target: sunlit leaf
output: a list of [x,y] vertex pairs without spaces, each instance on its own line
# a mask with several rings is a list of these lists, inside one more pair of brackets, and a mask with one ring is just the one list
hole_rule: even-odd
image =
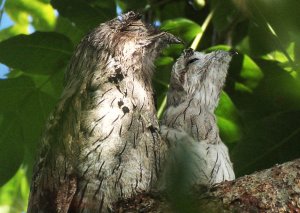
[[33,24],[36,29],[41,30],[50,30],[54,28],[55,24],[55,16],[54,11],[50,4],[46,4],[37,0],[16,0],[12,1],[8,1],[6,5],[6,7],[14,11],[18,8],[19,11],[21,11],[25,12],[33,18],[32,24]]
[[13,213],[22,212],[26,211],[27,207],[27,203],[29,192],[29,185],[28,181],[26,177],[26,170],[23,166],[21,167],[20,167],[18,171],[11,180],[7,182],[4,186],[0,187],[0,212],[3,213]]
[[205,4],[205,0],[195,0],[195,4],[196,4],[198,8],[203,8],[204,7],[206,3]]
[[224,92],[222,92],[220,99],[219,104],[215,112],[217,116],[218,125],[220,129],[220,133],[223,140],[228,143],[235,142],[240,139],[242,134],[241,129],[241,125],[239,116],[238,111],[234,104],[228,95]]
[[164,57],[161,57],[157,59],[155,64],[157,65],[155,66],[163,66],[168,65],[174,62],[174,59],[171,57],[167,57],[168,56]]
[[[235,71],[240,70],[237,81],[235,82],[236,88],[237,90],[247,92],[252,92],[253,89],[256,88],[259,83],[263,77],[263,73],[260,68],[249,56],[245,54],[240,53],[237,55],[233,56],[232,61],[230,64],[230,68],[228,73],[230,77],[231,76],[234,69]],[[206,51],[208,51],[224,50],[228,51],[232,48],[231,47],[224,45],[219,45],[211,47]]]
[[298,79],[295,79],[291,76],[278,65],[278,63],[269,61],[261,60],[257,60],[256,62],[260,68],[264,75],[257,85],[252,91],[251,94],[242,93],[238,91],[231,96],[237,105],[239,109],[242,109],[248,113],[243,114],[247,116],[247,122],[251,123],[253,119],[254,121],[262,116],[266,116],[272,114],[276,112],[280,112],[290,110],[296,110],[300,109],[300,83]]
[[[188,19],[182,18],[176,18],[178,19],[174,19],[168,20],[164,22],[163,23],[161,27],[162,30],[167,31],[177,36],[183,40],[186,44],[190,44],[196,36],[198,33],[202,31],[201,27],[196,23]],[[184,46],[180,44],[176,45],[172,45],[164,50],[163,53],[165,56],[180,57],[179,56],[184,48]]]
[[212,46],[205,50],[205,52],[210,52],[220,50],[228,51],[233,48],[229,47],[231,46],[225,45],[214,45],[216,46]]
[[20,34],[27,34],[28,32],[28,28],[29,24],[28,15],[27,13],[21,11],[15,12],[15,9],[7,7],[6,6],[5,11],[10,17],[14,22],[14,25],[11,26],[1,30],[0,33],[0,41],[4,40],[10,37]]
[[263,77],[263,73],[259,67],[256,64],[249,56],[245,55],[243,55],[243,62],[241,71],[240,76],[243,80],[243,82],[242,83],[247,87],[252,90],[252,89],[256,88],[260,81]]
[[29,26],[16,24],[12,26],[4,29],[0,31],[0,41],[4,40],[17,35],[20,34],[26,34],[28,31],[28,27]]
[[21,10],[22,11],[17,10],[19,11],[15,12],[16,8],[14,7],[10,7],[6,5],[5,10],[5,11],[9,16],[12,20],[14,22],[19,25],[22,25],[24,27],[28,27],[29,25],[28,13],[25,12]]
[[200,32],[201,32],[201,27],[196,23],[188,19],[182,18],[178,18],[176,19],[168,20],[163,23],[161,28],[166,31],[173,33],[173,34],[178,36],[188,43],[192,41],[193,38]]
[[[273,61],[275,60],[279,62],[280,62],[280,66],[290,74],[291,76],[296,77],[297,73],[297,67],[299,67],[295,61],[296,57],[295,56],[296,51],[295,48],[295,43],[293,42],[291,43],[290,43],[286,50],[286,53],[286,54],[284,53],[280,51],[274,51],[262,57],[264,59]],[[286,55],[287,53],[288,55],[292,61],[289,60]]]

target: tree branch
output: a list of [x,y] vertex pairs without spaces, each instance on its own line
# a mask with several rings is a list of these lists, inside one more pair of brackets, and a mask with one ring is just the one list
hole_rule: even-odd
[[[203,187],[195,187],[192,193],[193,201],[188,204],[192,203],[193,207],[184,212],[300,212],[300,159],[296,159],[296,160],[272,167],[272,168],[241,177],[233,181],[226,181],[213,187],[207,192],[203,193]],[[115,212],[150,212],[154,213],[161,212],[175,212],[174,204],[172,209],[172,202],[168,202],[167,196],[159,193],[151,192],[153,193],[142,193],[130,199],[120,201],[115,204]]]

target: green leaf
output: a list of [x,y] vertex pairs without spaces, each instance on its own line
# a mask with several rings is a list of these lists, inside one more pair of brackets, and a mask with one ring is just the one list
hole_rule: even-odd
[[131,10],[135,10],[144,8],[147,3],[147,1],[145,0],[138,0],[140,1],[132,0],[118,0],[117,3],[120,7],[121,8],[123,13]]
[[0,31],[0,41],[7,39],[13,36],[15,36],[19,34],[26,34],[28,31],[28,26],[24,25],[16,24],[10,27],[8,27]]
[[16,112],[17,109],[21,106],[23,99],[25,99],[27,94],[28,94],[33,90],[35,89],[33,82],[28,78],[20,77],[22,78],[18,78],[10,79],[0,80],[0,92],[1,96],[0,103],[0,112]]
[[291,110],[296,110],[300,109],[300,83],[299,79],[295,79],[279,66],[277,62],[272,61],[260,60],[256,60],[256,62],[263,73],[263,78],[258,82],[257,86],[253,89],[251,93],[246,93],[236,90],[236,92],[232,93],[231,97],[239,109],[243,109],[245,118],[248,123],[269,115],[273,114],[277,112],[281,112]]
[[[167,20],[162,24],[161,29],[165,31],[167,31],[177,36],[183,40],[187,44],[191,43],[198,33],[202,31],[201,27],[196,23],[188,19],[182,18],[176,18],[178,19],[173,19]],[[172,45],[168,47],[163,50],[163,55],[172,57],[177,58],[181,55],[183,48],[184,48],[182,44],[178,44],[176,45]]]
[[160,57],[156,60],[155,65],[158,66],[164,66],[169,65],[174,62],[174,59],[171,57],[166,56],[164,57]]
[[[16,172],[23,160],[25,150],[31,150],[31,155],[34,156],[37,142],[41,134],[41,130],[49,113],[53,107],[55,102],[55,99],[41,91],[43,83],[37,89],[36,87],[31,79],[27,77],[19,77],[17,78],[13,78],[0,81],[0,96],[2,97],[0,101],[1,111],[2,112],[1,116],[2,120],[0,124],[0,156],[1,160],[0,169],[0,184],[5,183]],[[25,162],[31,164],[33,162]]]
[[26,73],[21,72],[21,75],[24,75],[31,78],[31,79],[34,83],[36,88],[42,92],[51,96],[56,99],[61,95],[63,88],[64,70],[58,70],[57,72],[53,73],[50,75],[40,75],[36,74]]
[[251,22],[249,26],[249,42],[251,53],[251,54],[258,55],[263,55],[275,50],[279,48],[278,45],[277,40],[275,35],[271,34],[271,32],[266,28],[265,24],[258,25],[254,23]]
[[43,3],[50,3],[50,0],[37,0]]
[[12,112],[10,113],[1,114],[2,120],[0,124],[0,148],[1,146],[0,153],[0,186],[2,185],[12,177],[20,166],[22,162],[24,153],[22,130],[20,123],[19,116],[19,112]]
[[64,35],[52,32],[36,32],[30,35],[22,35],[16,36],[1,42],[0,45],[0,62],[5,64],[10,67],[22,70],[26,72],[35,73],[48,73],[55,72],[64,68],[66,65],[71,55],[73,48],[71,41],[66,37]]
[[16,12],[16,10],[12,8],[7,7],[6,6],[5,11],[14,22],[14,25],[11,26],[1,30],[0,33],[0,41],[1,41],[10,37],[14,36],[18,34],[27,34],[29,25],[28,14],[24,12],[19,12],[21,11]]
[[0,187],[0,212],[3,213],[21,212],[25,212],[27,208],[27,204],[29,193],[29,185],[28,181],[26,177],[26,169],[22,166],[14,176],[12,179],[7,182],[4,186]]
[[220,129],[221,138],[227,143],[230,143],[235,142],[240,139],[242,135],[241,130],[240,123],[240,119],[238,111],[234,104],[228,95],[224,92],[222,92],[218,106],[216,110],[217,119],[218,125]]
[[25,12],[27,16],[27,20],[29,15],[33,18],[32,21],[33,26],[38,30],[52,30],[55,26],[56,17],[55,16],[54,11],[51,5],[46,3],[41,2],[37,0],[16,0],[12,1],[7,1],[6,8],[12,11],[15,13]]
[[206,49],[205,52],[208,52],[220,50],[228,51],[232,48],[230,46],[226,45],[214,45],[216,46],[212,46]]
[[275,164],[285,162],[299,157],[300,143],[299,144],[300,130],[300,111],[288,111],[290,112],[277,113],[265,118],[257,120],[253,125],[247,129],[247,134],[243,140],[235,146],[232,152],[232,158],[237,176],[248,174],[255,171],[271,167]]
[[237,143],[240,138],[241,140],[242,135],[240,126],[239,125],[229,118],[225,118],[221,116],[217,116],[217,123],[220,130],[220,137],[223,139],[221,140],[227,144],[232,143]]
[[206,2],[205,4],[205,0],[195,0],[195,6],[196,4],[198,8],[201,9],[205,6]]
[[167,91],[170,79],[170,75],[171,73],[172,67],[174,60],[172,57],[161,57],[156,60],[156,71],[154,74],[153,82],[155,90],[155,91],[160,91],[155,94],[156,95],[157,103],[157,107],[159,110],[161,106],[163,108],[166,106],[162,106],[160,105],[164,103],[164,101]]
[[5,11],[9,16],[12,20],[14,22],[17,24],[22,25],[27,27],[29,26],[28,13],[25,12],[20,10],[15,11],[16,9],[16,8],[12,6],[13,7],[10,7],[6,5]]
[[168,3],[167,4],[162,1],[157,1],[151,5],[154,8],[160,7],[159,13],[159,17],[161,21],[170,20],[174,19],[176,17],[185,17],[185,12],[186,2],[184,1],[171,1]]
[[[234,77],[236,80],[235,84],[237,85],[235,89],[241,89],[241,91],[252,92],[253,89],[255,89],[263,77],[263,73],[260,68],[249,56],[245,54],[239,53],[238,55],[233,57],[231,62],[229,72],[228,70],[229,78],[235,71],[235,76],[237,70],[240,70],[239,75]],[[223,50],[228,51],[232,48],[231,47],[226,45],[217,45],[207,49],[206,51],[210,51]]]
[[263,72],[264,76],[250,94],[237,92],[232,94],[232,98],[242,112],[243,120],[245,123],[244,128],[245,136],[237,144],[234,148],[232,154],[236,171],[238,175],[248,174],[259,169],[263,169],[279,163],[299,157],[299,140],[300,132],[299,128],[300,106],[300,81],[292,77],[275,62],[261,60],[257,60],[256,63]]
[[87,1],[79,0],[51,0],[51,5],[59,11],[59,14],[67,18],[72,22],[78,27],[84,31],[82,32],[86,32],[92,29],[97,26],[101,23],[107,21],[115,16],[115,8],[114,1],[103,1],[108,4],[109,4],[113,3],[113,7],[108,8],[106,7],[107,6],[103,7],[92,6],[87,3]]
[[62,16],[58,16],[57,18],[55,30],[57,32],[63,34],[69,38],[74,44],[78,44],[83,36],[84,36],[84,32],[79,28],[72,24],[70,20]]
[[186,43],[190,43],[195,37],[198,33],[202,31],[201,27],[196,23],[188,19],[182,18],[176,18],[178,19],[174,19],[168,20],[163,23],[161,29],[170,32],[175,35],[183,39]]
[[214,10],[214,14],[212,18],[212,20],[213,24],[217,31],[221,32],[222,31],[228,30],[228,28],[235,18],[237,18],[238,11],[234,5],[231,0],[221,0],[223,1],[216,0],[212,0],[211,3],[211,10]]
[[256,88],[263,77],[263,73],[261,70],[253,60],[247,55],[243,55],[243,61],[242,68],[240,74],[241,79],[243,80],[242,83],[243,84],[252,91],[252,90]]

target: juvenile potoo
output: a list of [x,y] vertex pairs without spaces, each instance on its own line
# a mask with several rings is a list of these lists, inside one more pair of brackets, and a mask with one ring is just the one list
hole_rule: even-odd
[[[162,135],[172,148],[170,150],[170,155],[171,161],[175,161],[172,166],[177,168],[183,161],[187,164],[186,168],[189,168],[188,180],[188,184],[198,184],[211,185],[226,180],[231,180],[235,178],[234,172],[232,167],[227,148],[220,138],[215,116],[214,111],[217,106],[227,73],[227,71],[233,52],[217,51],[206,54],[200,52],[196,52],[191,49],[186,49],[174,65],[171,76],[170,87],[167,96],[167,108],[162,121]],[[189,158],[187,159],[179,159],[181,158]]]
[[158,123],[154,104],[151,80],[153,69],[153,61],[164,46],[171,43],[178,43],[179,39],[168,33],[159,31],[141,21],[140,15],[130,12],[102,24],[83,38],[74,53],[66,72],[65,79],[65,86],[61,97],[54,111],[48,121],[45,132],[42,138],[42,146],[39,158],[33,176],[28,212],[107,212],[113,202],[120,198],[129,197],[139,191],[147,191],[154,183],[160,170],[160,158],[164,149],[163,143],[158,134]]

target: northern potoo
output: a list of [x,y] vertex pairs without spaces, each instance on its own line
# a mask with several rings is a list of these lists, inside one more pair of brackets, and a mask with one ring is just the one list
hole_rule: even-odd
[[[162,135],[169,144],[174,147],[170,149],[171,161],[175,161],[172,166],[177,167],[185,160],[179,158],[189,158],[185,162],[190,169],[187,182],[190,184],[198,184],[209,185],[221,182],[225,180],[231,180],[235,178],[234,172],[232,167],[227,148],[220,138],[215,116],[214,111],[218,104],[220,94],[223,87],[233,52],[217,51],[206,54],[200,52],[196,52],[191,49],[187,49],[179,58],[174,65],[172,71],[169,90],[167,96],[167,108],[162,120],[162,127],[161,129]],[[185,153],[181,156],[180,154]]]
[[143,23],[140,15],[133,12],[129,12],[103,24],[96,28],[83,38],[76,49],[65,74],[65,86],[61,97],[54,111],[48,121],[45,132],[42,138],[42,146],[39,158],[33,176],[28,212],[107,212],[113,202],[120,198],[129,197],[139,191],[147,191],[154,183],[160,170],[160,159],[164,145],[158,134],[158,123],[154,103],[151,82],[154,60],[162,48],[171,43],[179,43],[179,39],[168,33],[159,31]]

